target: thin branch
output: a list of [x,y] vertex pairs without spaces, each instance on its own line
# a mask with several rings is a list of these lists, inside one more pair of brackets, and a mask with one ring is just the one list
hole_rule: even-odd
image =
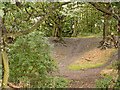
[[113,17],[119,21],[120,21],[120,16],[117,14],[111,12],[111,10],[108,10],[104,8],[99,5],[97,4],[99,3],[92,2],[88,2],[92,5],[98,10],[104,13],[109,15],[113,15]]
[[98,10],[109,15],[113,14],[112,13],[112,12],[98,5],[98,3],[92,2],[88,2],[92,5]]
[[26,7],[25,9],[26,13],[30,15],[30,14],[27,9]]
[[11,37],[15,37],[13,38],[20,36],[20,35],[24,35],[29,33],[33,31],[39,26],[40,26],[40,24],[44,21],[45,21],[46,18],[55,10],[61,6],[67,4],[71,2],[65,2],[55,7],[55,3],[56,3],[55,1],[50,11],[42,18],[40,18],[38,22],[32,27],[25,31],[22,31],[14,33],[10,33],[3,36],[4,38]]
[[25,21],[28,21],[30,18],[31,17],[34,15],[34,11],[35,12],[37,7],[39,7],[38,4],[36,8],[34,8],[34,9],[31,13],[31,14],[28,12],[26,8],[25,9],[26,11],[29,15]]

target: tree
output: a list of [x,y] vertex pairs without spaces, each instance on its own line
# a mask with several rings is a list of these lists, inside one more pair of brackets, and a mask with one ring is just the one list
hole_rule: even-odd
[[63,10],[63,7],[60,7],[60,8],[53,12],[51,14],[45,21],[45,23],[43,24],[41,29],[45,28],[44,29],[46,30],[46,34],[48,31],[48,30],[45,29],[50,29],[49,30],[49,31],[48,35],[47,33],[46,36],[50,36],[57,37],[61,40],[63,35],[62,33],[64,33],[65,29],[65,28],[69,27],[65,24],[68,24],[70,22],[71,18],[71,17],[66,16],[68,15],[62,14]]
[[[41,5],[40,3],[36,3],[32,4],[34,3],[24,2],[23,3],[17,2],[13,3],[15,4],[4,2],[6,3],[1,3],[2,8],[1,6],[1,8],[4,10],[4,14],[3,19],[1,16],[0,19],[1,20],[0,24],[2,28],[1,27],[2,37],[2,42],[1,40],[3,46],[2,50],[3,50],[1,53],[4,65],[4,75],[2,84],[2,88],[6,88],[7,87],[7,83],[9,75],[9,70],[7,55],[5,49],[9,43],[13,43],[15,38],[20,37],[18,36],[29,34],[29,33],[34,31],[37,27],[39,27],[42,22],[45,21],[46,18],[55,10],[59,7],[61,7],[61,6],[69,3],[70,2],[66,2],[58,4],[56,2],[52,3],[47,3],[50,7],[46,9],[47,13],[46,14],[42,14],[42,18],[41,16],[39,20],[36,21],[38,22],[34,24],[33,20],[31,19],[34,19],[38,17],[39,16],[39,12],[41,11],[40,7]],[[9,16],[7,15],[11,15],[11,17]],[[23,15],[22,17],[19,15]],[[24,25],[27,24],[27,26]],[[38,12],[37,10],[38,8]],[[27,16],[27,20],[26,18]],[[34,17],[35,16],[37,17]],[[32,27],[30,28],[29,27]],[[27,28],[28,28],[30,29],[28,29]],[[26,29],[26,30],[23,29]],[[15,31],[16,30],[18,31]]]
[[[111,6],[111,10],[105,8],[104,9],[102,5],[104,5],[104,3],[100,4],[102,3],[98,3],[90,2],[90,4],[91,4],[98,10],[106,14],[114,17],[118,22],[118,29],[117,27],[118,31],[117,29],[119,42],[118,51],[118,61],[119,59],[120,60],[120,1],[119,2],[111,3],[106,3],[109,4]],[[120,75],[120,61],[119,62],[118,67],[118,75]]]

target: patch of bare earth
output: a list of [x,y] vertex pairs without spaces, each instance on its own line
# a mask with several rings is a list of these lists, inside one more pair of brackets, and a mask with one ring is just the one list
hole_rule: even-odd
[[[53,45],[53,49],[52,50],[57,54],[53,57],[57,60],[60,71],[59,73],[54,73],[51,75],[63,77],[71,80],[70,86],[68,87],[73,88],[94,88],[96,87],[95,83],[96,79],[104,78],[102,77],[101,77],[100,73],[106,66],[111,64],[112,63],[117,59],[118,55],[116,52],[111,58],[105,57],[105,56],[101,58],[104,58],[106,63],[99,67],[91,68],[87,69],[73,70],[69,70],[66,68],[74,62],[76,62],[80,65],[86,64],[86,63],[90,65],[93,64],[97,63],[99,64],[104,61],[100,58],[103,54],[109,56],[110,56],[110,53],[114,51],[111,49],[100,51],[102,50],[96,49],[98,45],[102,38],[98,37],[95,37],[91,38],[65,38],[63,39],[65,43],[64,44],[62,43],[57,42],[57,44],[54,40],[56,39],[52,38],[49,38],[49,43]],[[102,61],[98,61],[98,57],[100,60]]]
[[117,74],[118,72],[118,70],[110,69],[104,68],[106,69],[104,69],[99,73],[102,74],[109,74],[107,75]]
[[109,58],[110,60],[110,56],[117,50],[113,49],[101,50],[98,48],[95,49],[86,53],[81,57],[79,58],[70,65],[69,65],[68,69],[76,70],[85,69],[93,67],[99,67],[106,63],[108,60]]

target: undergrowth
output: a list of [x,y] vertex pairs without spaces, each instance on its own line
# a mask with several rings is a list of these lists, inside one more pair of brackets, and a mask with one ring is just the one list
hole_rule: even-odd
[[48,76],[53,72],[59,71],[58,70],[57,63],[55,63],[54,59],[51,58],[52,51],[51,53],[50,47],[51,47],[49,43],[42,33],[36,31],[26,35],[25,35],[18,37],[14,45],[9,45],[9,49],[6,49],[8,53],[9,62],[10,66],[10,74],[9,81],[20,85],[23,87],[32,88],[62,88],[67,87],[68,80],[64,79],[65,78],[54,77]]
[[[115,75],[115,73],[111,73],[113,74],[104,74],[100,75],[104,78],[102,79],[100,79],[96,80],[96,86],[99,88],[109,88],[107,87],[111,84],[110,83]],[[106,67],[106,68],[115,70],[119,68],[118,67],[119,64],[117,60],[115,63]],[[120,76],[119,76],[116,82],[114,82],[113,88],[120,88]]]
[[99,88],[108,88],[109,85],[112,79],[112,76],[107,74],[103,74],[102,77],[103,75],[103,79],[100,79],[96,80],[96,86]]

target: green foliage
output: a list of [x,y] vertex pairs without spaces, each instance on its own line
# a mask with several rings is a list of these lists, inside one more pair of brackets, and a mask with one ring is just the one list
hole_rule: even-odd
[[79,66],[75,65],[77,66],[73,65],[69,65],[67,68],[67,69],[72,70],[76,70],[85,69],[98,67],[102,66],[105,62],[101,63],[103,64],[90,65],[85,65],[81,66],[77,65]]
[[42,33],[36,31],[32,33],[30,33],[30,34],[18,37],[14,45],[9,45],[9,51],[7,52],[11,52],[8,55],[10,66],[10,76],[9,81],[20,83],[22,83],[30,87],[45,87],[48,85],[46,85],[49,80],[48,77],[48,73],[52,73],[52,72],[57,70],[56,68],[56,64],[52,58],[50,57],[51,53],[50,49],[50,45],[46,39],[44,38]]
[[[72,2],[57,9],[53,12],[52,12],[48,18],[46,18],[45,22],[40,25],[41,26],[36,29],[46,33],[44,34],[48,37],[52,36],[54,29],[54,28],[58,30],[61,29],[62,31],[62,36],[65,37],[71,37],[73,33],[74,28],[73,27],[74,23],[73,18],[76,17],[77,17],[76,23],[77,21],[76,27],[77,31],[77,35],[83,35],[87,33],[99,34],[103,30],[103,26],[104,20],[103,13],[99,11],[92,7],[92,5],[88,3],[74,2]],[[5,3],[1,4],[1,7],[4,7],[5,11],[4,20],[5,20],[4,24],[9,32],[17,32],[22,30],[26,30],[34,25],[38,19],[44,16],[49,10],[52,4],[51,2],[41,2],[37,3],[27,2],[23,2],[22,1],[21,6],[16,5],[16,3],[12,3],[4,2]],[[116,20],[112,17],[111,16],[111,21],[108,21],[111,25],[110,29],[109,34],[114,31],[115,34],[116,32],[116,24],[117,24]],[[114,6],[115,4],[116,6],[119,4],[115,3],[110,3]],[[56,5],[58,5],[62,2],[57,2]]]
[[86,37],[84,38],[91,37],[98,37],[102,36],[102,32],[97,33],[96,34],[94,33],[80,33],[79,32],[78,37]]
[[4,15],[4,11],[2,10],[4,6],[5,5],[0,2],[0,17],[4,18],[3,17]]
[[70,82],[70,80],[60,77],[57,77],[55,81],[55,88],[68,88],[68,86]]
[[2,18],[4,14],[3,10],[0,9],[0,15]]
[[[116,83],[115,81],[115,84],[113,88],[119,88],[120,86],[120,77],[119,75]],[[114,68],[117,69],[119,68],[120,62],[118,61],[116,62],[115,63]],[[118,72],[118,74],[119,74],[119,73]]]
[[120,86],[120,76],[119,76],[116,83],[115,84],[113,88],[119,88]]
[[120,62],[118,61],[116,61],[114,65],[114,69],[119,69]]
[[[75,17],[77,18],[76,21],[76,25],[77,35],[84,36],[89,36],[89,34],[99,35],[99,33],[102,37],[102,34],[101,33],[103,32],[104,18],[103,13],[99,11],[94,8],[91,7],[93,6],[88,3],[79,3],[73,2],[75,3],[70,3],[66,5],[61,8],[60,8],[55,11],[46,19],[45,23],[42,24],[40,30],[46,33],[45,34],[45,35],[50,37],[51,35],[52,37],[53,30],[55,27],[58,31],[58,27],[61,28],[62,32],[62,36],[65,37],[71,37],[73,36],[74,28],[75,27],[74,24],[75,23],[73,18]],[[111,16],[111,20],[107,21],[109,22],[111,26],[110,27],[109,34],[114,31],[115,35],[116,33],[116,24],[117,24],[116,20],[112,17]],[[60,27],[60,23],[61,21],[62,25]]]
[[96,86],[99,88],[108,88],[109,85],[112,79],[112,76],[107,74],[103,74],[104,79],[100,79],[96,80]]
[[[103,79],[96,80],[96,86],[99,88],[108,88],[109,85],[111,81],[114,76],[114,74],[110,75],[106,74],[101,75],[105,78]],[[107,68],[116,69],[114,70],[118,69],[119,62],[117,60],[115,63],[107,67]],[[119,88],[120,86],[120,75],[117,80],[117,83],[116,81],[113,87],[114,88]]]
[[[70,82],[71,81],[65,78],[59,77],[48,77],[47,81],[48,80],[46,87],[47,88],[68,88]],[[43,82],[42,86],[45,86]]]
[[4,13],[5,13],[3,19],[4,17],[4,24],[8,32],[15,32],[13,33],[26,30],[34,25],[35,25],[36,22],[46,14],[46,12],[48,12],[51,8],[53,4],[50,2],[33,2],[35,3],[31,2],[20,2],[16,3],[18,2],[13,3],[9,2],[3,2],[2,4],[4,5],[4,9],[3,7]]

